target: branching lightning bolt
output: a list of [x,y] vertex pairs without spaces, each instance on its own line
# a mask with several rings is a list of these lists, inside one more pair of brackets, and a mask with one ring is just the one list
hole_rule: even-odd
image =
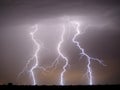
[[38,53],[40,49],[40,45],[39,44],[36,40],[34,36],[35,34],[38,30],[38,25],[35,25],[35,30],[32,32],[30,34],[34,43],[36,46],[37,47],[35,52],[32,58],[36,59],[35,60],[35,64],[31,69],[30,71],[32,76],[33,84],[34,85],[38,84],[36,82],[36,81],[34,73],[34,68],[35,70],[38,66]]
[[30,32],[31,38],[35,45],[36,45],[36,49],[35,52],[32,57],[28,60],[26,65],[22,72],[21,71],[19,75],[18,76],[18,77],[23,73],[24,73],[31,61],[34,61],[35,62],[33,66],[32,67],[29,72],[31,73],[32,79],[32,85],[36,85],[37,83],[35,77],[35,75],[34,70],[37,68],[45,70],[43,71],[47,70],[43,67],[39,67],[38,64],[39,63],[38,58],[38,54],[40,50],[40,45],[35,38],[35,34],[37,33],[38,29],[38,25],[37,24],[33,26],[34,30],[35,31]]
[[61,46],[64,40],[65,28],[64,24],[63,26],[63,32],[62,33],[60,42],[58,44],[57,50],[59,54],[65,61],[65,65],[63,66],[63,70],[60,75],[60,85],[64,85],[64,73],[66,72],[66,68],[68,64],[68,60],[67,57],[64,56],[61,51]]
[[83,56],[85,56],[87,59],[88,64],[87,65],[87,70],[89,82],[89,85],[92,85],[93,83],[93,78],[91,66],[91,60],[95,60],[99,62],[101,64],[105,66],[102,62],[102,61],[96,58],[94,58],[90,57],[87,53],[85,53],[84,49],[80,46],[79,42],[74,39],[76,39],[79,34],[80,36],[80,29],[79,31],[80,23],[76,21],[72,21],[71,24],[75,26],[75,29],[77,33],[76,33],[72,39],[73,43],[75,43],[77,47],[78,47],[81,52],[80,54]]

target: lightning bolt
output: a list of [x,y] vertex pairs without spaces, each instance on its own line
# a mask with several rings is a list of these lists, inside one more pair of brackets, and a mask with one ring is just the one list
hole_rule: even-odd
[[64,41],[65,27],[65,25],[62,25],[63,29],[61,36],[61,40],[59,42],[57,46],[57,51],[59,55],[57,57],[52,64],[52,65],[47,67],[47,68],[51,68],[55,66],[54,70],[56,68],[59,62],[59,58],[61,57],[65,60],[65,64],[64,64],[62,72],[60,74],[60,83],[59,81],[60,85],[64,85],[65,81],[64,83],[64,73],[66,72],[66,68],[68,65],[68,61],[69,61],[67,57],[65,57],[61,51],[62,44]]
[[36,85],[37,83],[35,77],[35,75],[34,70],[37,68],[45,70],[43,71],[47,70],[43,67],[39,67],[38,62],[39,64],[38,58],[38,54],[40,50],[41,46],[40,45],[35,38],[35,34],[37,33],[38,29],[38,24],[37,24],[33,26],[34,30],[35,31],[30,32],[30,34],[31,38],[34,43],[36,47],[35,53],[33,55],[27,62],[25,67],[21,73],[20,71],[20,75],[19,73],[18,77],[23,73],[24,73],[31,61],[34,61],[35,62],[31,69],[28,71],[31,73],[32,79],[32,85]]
[[64,41],[65,28],[64,24],[63,27],[63,29],[60,42],[59,41],[57,49],[59,56],[61,56],[65,61],[65,65],[63,66],[63,70],[60,75],[60,85],[64,85],[64,73],[66,72],[66,68],[68,64],[68,60],[67,57],[66,57],[62,54],[61,49],[62,44]]
[[77,47],[78,47],[81,52],[80,54],[83,56],[85,56],[87,59],[88,64],[87,65],[87,72],[89,81],[89,85],[92,85],[93,83],[93,78],[91,66],[91,60],[94,60],[105,66],[106,66],[106,65],[102,63],[102,61],[96,58],[94,58],[90,57],[86,52],[85,54],[85,50],[80,46],[79,42],[75,40],[77,37],[78,36],[81,34],[80,29],[79,31],[80,23],[77,21],[71,21],[71,24],[75,26],[76,33],[72,39],[72,42],[75,43]]
[[35,52],[32,58],[34,58],[35,62],[35,66],[34,64],[30,71],[32,76],[33,84],[34,85],[38,84],[36,82],[34,71],[38,66],[38,53],[40,49],[40,45],[39,44],[36,40],[34,34],[35,36],[35,34],[38,30],[38,25],[35,25],[35,30],[32,32],[30,34],[34,43],[36,46],[37,47]]

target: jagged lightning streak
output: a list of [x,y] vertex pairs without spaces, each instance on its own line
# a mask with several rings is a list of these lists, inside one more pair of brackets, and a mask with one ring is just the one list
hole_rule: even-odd
[[35,45],[36,45],[36,49],[34,54],[33,55],[27,62],[25,67],[21,73],[20,71],[20,75],[19,73],[18,77],[23,73],[24,73],[31,61],[34,61],[35,62],[31,69],[29,70],[31,71],[29,71],[32,77],[32,81],[33,85],[34,85],[38,84],[36,82],[34,70],[37,68],[45,70],[47,70],[43,67],[39,67],[38,64],[38,54],[40,49],[40,45],[35,38],[35,34],[37,33],[38,29],[38,25],[37,24],[33,26],[34,31],[30,32],[31,38]]
[[93,79],[92,70],[90,64],[91,66],[91,60],[95,60],[99,62],[101,64],[105,66],[102,62],[102,61],[96,58],[94,58],[90,57],[87,53],[85,53],[84,49],[80,46],[79,42],[75,40],[77,36],[81,34],[79,29],[80,25],[81,24],[77,21],[71,21],[71,24],[75,26],[75,29],[77,33],[76,33],[72,39],[73,43],[75,43],[81,52],[80,54],[83,56],[85,56],[87,59],[88,64],[87,65],[87,70],[89,82],[89,85],[92,85],[93,83]]
[[30,34],[33,41],[36,46],[37,47],[35,52],[32,58],[34,58],[35,62],[35,64],[31,69],[30,71],[32,76],[33,84],[34,85],[38,84],[36,82],[36,81],[34,73],[34,68],[35,70],[38,66],[38,53],[40,49],[40,45],[39,44],[36,40],[34,34],[35,36],[35,34],[38,30],[38,25],[33,26],[35,27],[35,30],[32,32]]
[[66,72],[66,68],[68,64],[68,58],[63,55],[61,51],[61,46],[64,41],[65,28],[64,24],[63,27],[63,29],[60,42],[58,44],[57,49],[59,56],[61,56],[65,61],[65,65],[63,66],[63,70],[60,75],[60,85],[64,85],[64,73]]

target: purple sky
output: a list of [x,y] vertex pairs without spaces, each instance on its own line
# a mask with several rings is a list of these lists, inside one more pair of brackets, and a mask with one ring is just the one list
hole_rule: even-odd
[[[120,77],[119,79],[120,73],[119,67],[120,59],[120,20],[120,0],[0,0],[0,84],[8,83],[11,82],[15,84],[31,84],[30,75],[26,72],[17,79],[16,80],[17,76],[22,70],[26,64],[27,60],[31,57],[34,52],[34,46],[29,33],[33,29],[29,28],[36,23],[40,25],[42,24],[42,28],[39,28],[37,35],[38,42],[42,41],[44,44],[44,46],[39,53],[40,61],[40,65],[46,66],[51,64],[57,56],[56,46],[60,39],[60,28],[56,25],[60,22],[58,18],[66,16],[75,17],[79,17],[79,19],[83,24],[81,28],[86,32],[76,38],[89,55],[96,58],[102,59],[107,66],[105,67],[94,61],[93,60],[92,66],[94,78],[94,84],[120,84]],[[79,60],[79,54],[80,52],[72,42],[71,40],[74,32],[71,32],[68,36],[68,30],[65,35],[65,41],[63,45],[62,50],[69,59],[70,67],[68,67],[65,76],[65,80],[66,84],[79,84],[77,85],[85,84],[89,84],[85,75],[86,67],[86,61],[84,58]],[[41,70],[36,70],[36,75],[38,84],[58,84],[59,76],[62,69],[63,62],[61,58],[61,61],[56,70],[52,72],[45,72]]]

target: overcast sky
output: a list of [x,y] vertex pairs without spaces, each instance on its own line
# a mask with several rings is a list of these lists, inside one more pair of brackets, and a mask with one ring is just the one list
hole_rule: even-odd
[[[77,39],[82,47],[84,48],[88,55],[92,57],[101,59],[107,66],[101,66],[97,61],[92,61],[91,65],[94,78],[93,80],[93,84],[120,84],[120,77],[119,79],[120,73],[119,67],[120,59],[120,4],[120,0],[0,0],[0,84],[8,83],[11,82],[15,84],[32,84],[31,76],[29,72],[26,71],[31,68],[33,61],[30,65],[25,72],[17,79],[17,75],[22,71],[26,64],[29,58],[33,55],[35,48],[34,44],[31,38],[29,33],[34,30],[31,27],[36,24],[40,25],[39,26],[39,30],[36,35],[37,40],[40,44],[41,41],[43,44],[39,53],[39,65],[45,67],[52,64],[52,63],[58,55],[57,49],[56,49],[60,39],[61,33],[61,28],[58,24],[64,22],[64,20],[60,18],[65,18],[66,15],[72,18],[80,21],[82,25],[81,25],[80,29],[84,31],[84,33],[77,37]],[[65,40],[62,46],[62,51],[69,60],[69,66],[67,67],[67,71],[64,76],[65,80],[65,84],[72,84],[76,85],[89,84],[88,79],[86,75],[86,69],[87,62],[85,58],[80,59],[79,53],[81,52],[72,41],[73,35],[75,34],[70,27],[68,27],[64,36]],[[37,84],[59,84],[59,76],[62,70],[62,66],[64,65],[64,60],[60,57],[60,62],[55,70],[52,73],[52,69],[48,70],[51,72],[45,72],[36,68],[35,73]]]

